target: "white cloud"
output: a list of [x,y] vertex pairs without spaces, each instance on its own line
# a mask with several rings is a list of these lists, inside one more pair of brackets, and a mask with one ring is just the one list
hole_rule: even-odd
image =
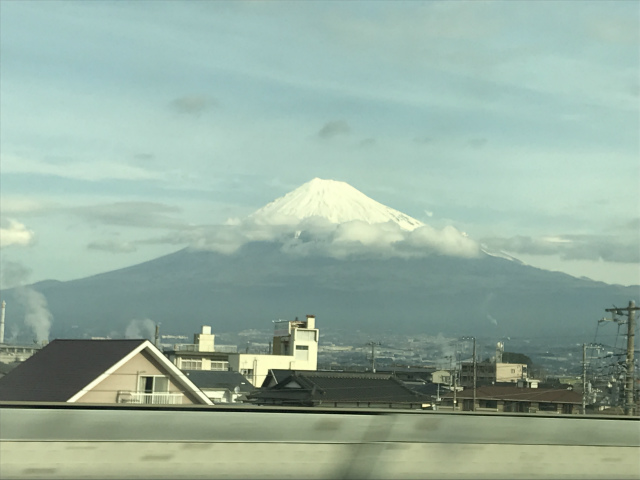
[[7,219],[0,228],[0,248],[3,248],[11,246],[28,246],[32,244],[34,240],[34,232],[28,229],[24,224],[12,219]]
[[432,255],[443,255],[470,258],[480,255],[480,249],[477,243],[453,227],[448,226],[440,230],[428,226],[420,227],[410,232],[402,229],[392,222],[377,224],[356,221],[334,224],[318,217],[311,217],[295,224],[271,225],[258,224],[254,219],[250,218],[234,225],[197,227],[171,233],[163,237],[151,239],[141,243],[189,244],[194,249],[214,251],[225,254],[232,254],[244,245],[251,242],[276,242],[280,244],[283,251],[296,256],[318,255],[339,258],[367,255],[408,258]]

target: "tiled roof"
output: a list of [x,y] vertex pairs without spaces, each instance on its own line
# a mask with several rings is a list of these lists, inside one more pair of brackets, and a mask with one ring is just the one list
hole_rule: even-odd
[[[251,395],[255,399],[259,401],[270,399],[297,401],[316,404],[342,402],[407,403],[415,404],[426,402],[428,398],[409,389],[393,376],[388,374],[297,371],[291,373],[286,379],[281,381],[276,385]],[[301,388],[290,388],[296,382]]]
[[145,341],[141,340],[54,340],[34,355],[0,379],[0,401],[41,401],[64,402],[68,400]]
[[[498,400],[555,403],[567,403],[580,404],[582,401],[582,395],[576,391],[564,389],[519,388],[515,386],[481,386],[476,389],[476,398],[486,400]],[[457,399],[469,399],[473,398],[473,388],[468,388],[457,393]],[[445,398],[452,398],[454,393],[448,393]]]

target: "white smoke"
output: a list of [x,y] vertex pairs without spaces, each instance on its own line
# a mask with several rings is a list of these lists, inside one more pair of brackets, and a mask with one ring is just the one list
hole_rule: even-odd
[[[8,288],[15,287],[14,295],[17,302],[23,307],[25,312],[24,323],[32,332],[37,342],[43,342],[49,340],[50,333],[53,316],[49,310],[47,301],[44,295],[31,287],[25,286],[31,273],[30,269],[19,262],[3,261],[0,278],[0,285],[4,288]],[[15,325],[11,327],[10,331],[17,336]]]
[[50,333],[53,316],[49,310],[47,301],[44,295],[30,287],[18,287],[15,292],[15,297],[25,310],[25,316],[24,321],[25,325],[31,329],[38,343],[48,341]]
[[126,328],[125,333],[125,338],[130,339],[138,339],[145,338],[153,341],[155,336],[155,325],[153,321],[147,318],[143,319],[135,319],[131,320]]

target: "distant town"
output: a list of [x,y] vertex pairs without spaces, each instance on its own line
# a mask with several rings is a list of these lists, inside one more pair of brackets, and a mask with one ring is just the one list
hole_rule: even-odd
[[[467,336],[452,338],[422,334],[408,336],[390,333],[372,339],[360,331],[324,332],[313,314],[298,319],[273,321],[271,335],[267,329],[216,334],[208,324],[195,333],[191,344],[185,336],[162,333],[158,326],[150,339],[59,339],[40,345],[15,345],[4,343],[4,317],[0,329],[0,401],[36,401],[139,405],[222,404],[424,409],[448,411],[505,412],[557,414],[636,414],[639,380],[632,374],[633,391],[629,393],[626,361],[635,362],[632,341],[630,354],[617,338],[614,344],[570,344],[563,339],[492,339]],[[631,301],[628,308],[615,308],[611,321],[625,326],[635,321],[635,304]]]

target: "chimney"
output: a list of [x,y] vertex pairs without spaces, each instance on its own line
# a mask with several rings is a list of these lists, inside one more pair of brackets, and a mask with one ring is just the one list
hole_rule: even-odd
[[0,344],[3,344],[4,342],[5,319],[5,312],[6,302],[2,301],[1,305],[0,320]]

